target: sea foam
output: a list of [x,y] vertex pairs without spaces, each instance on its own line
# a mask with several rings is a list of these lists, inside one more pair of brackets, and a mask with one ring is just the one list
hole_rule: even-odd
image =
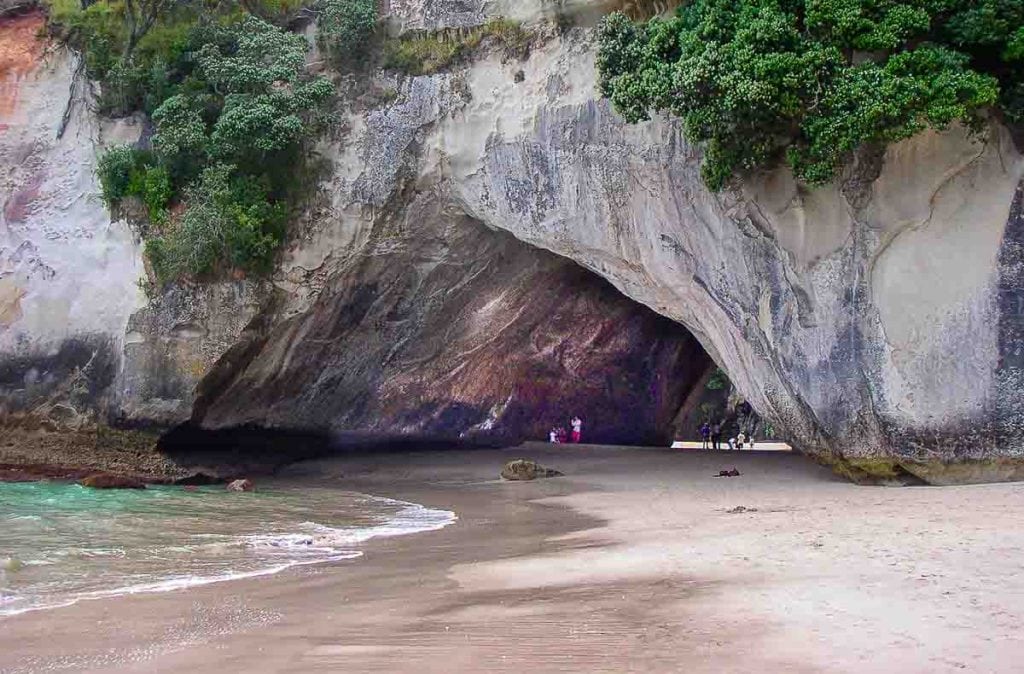
[[[328,490],[282,491],[244,502],[251,494],[226,496],[215,491],[183,498],[166,489],[151,502],[141,501],[145,495],[131,495],[111,513],[100,510],[95,523],[80,511],[70,518],[45,512],[54,499],[47,498],[40,518],[56,518],[68,534],[75,535],[74,524],[86,532],[102,529],[107,539],[118,539],[118,546],[88,540],[88,533],[75,540],[49,541],[48,554],[32,561],[32,567],[6,573],[0,584],[0,617],[68,605],[81,601],[133,594],[178,591],[202,585],[275,574],[294,567],[356,559],[364,554],[359,547],[372,539],[439,530],[457,521],[455,513],[399,500]],[[186,503],[187,529],[177,535],[146,539],[148,529],[174,520],[176,503]],[[248,526],[267,528],[269,532],[230,534],[223,531],[235,512]],[[336,518],[350,511],[360,523],[350,526],[333,526],[316,521],[323,510]],[[63,586],[63,591],[38,592],[35,588]],[[290,516],[304,513],[315,517],[288,522]],[[75,580],[73,564],[85,565]],[[215,532],[204,530],[204,516],[209,518],[209,525]],[[146,516],[159,518],[148,526]],[[0,532],[0,552],[6,542]],[[127,529],[119,535],[118,526]]]

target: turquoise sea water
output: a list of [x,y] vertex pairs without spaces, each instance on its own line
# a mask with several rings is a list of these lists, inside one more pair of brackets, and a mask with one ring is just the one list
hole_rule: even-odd
[[42,482],[34,483],[0,483],[0,616],[66,604],[83,599],[137,592],[166,591],[221,580],[272,573],[297,565],[359,557],[359,544],[371,538],[438,529],[454,521],[454,514],[413,504],[327,488],[281,488],[245,493],[229,493],[221,486],[188,491],[178,487],[150,487],[144,490],[95,490],[68,484]]

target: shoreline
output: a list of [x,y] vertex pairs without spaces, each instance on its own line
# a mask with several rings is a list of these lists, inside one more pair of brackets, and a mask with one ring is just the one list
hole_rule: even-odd
[[[362,550],[335,551],[328,554],[330,558],[310,559],[293,558],[274,565],[243,571],[238,570],[212,575],[183,577],[171,576],[158,580],[108,589],[92,591],[77,595],[69,595],[50,604],[26,606],[9,613],[0,612],[0,625],[4,619],[32,612],[64,608],[85,602],[148,594],[185,591],[212,584],[233,582],[274,575],[299,567],[334,563],[356,559],[364,555]],[[457,516],[449,511],[429,508],[416,503],[382,497],[369,497],[377,500],[400,506],[400,510],[388,520],[379,524],[362,528],[356,533],[357,539],[347,544],[355,546],[378,539],[425,533],[442,529],[457,521]]]
[[[298,464],[284,471],[281,484],[322,484],[454,511],[460,520],[441,530],[367,542],[360,560],[289,569],[273,576],[219,583],[177,592],[101,599],[0,620],[0,671],[15,672],[61,667],[94,671],[444,671],[930,671],[1011,671],[1024,653],[1024,639],[1017,628],[1024,616],[1024,577],[1018,572],[1024,536],[1015,523],[1024,503],[1024,490],[1013,484],[892,489],[851,485],[802,457],[782,452],[737,452],[724,456],[697,451],[533,445],[521,448],[347,457]],[[565,473],[564,477],[515,484],[496,479],[503,461],[526,456]],[[710,476],[735,464],[742,476],[716,479]]]

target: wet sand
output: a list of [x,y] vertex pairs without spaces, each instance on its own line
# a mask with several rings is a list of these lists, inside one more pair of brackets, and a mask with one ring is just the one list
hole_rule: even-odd
[[[284,478],[302,485],[328,480],[340,487],[455,510],[461,519],[445,530],[369,542],[361,559],[174,592],[99,600],[0,620],[0,671],[259,672],[657,671],[662,672],[1013,672],[1024,662],[1024,537],[1024,484],[902,488],[860,487],[845,483],[800,456],[783,452],[708,453],[688,450],[532,446],[519,449],[375,456],[302,464]],[[504,483],[494,479],[504,460],[527,455],[566,473],[565,477],[528,483]],[[713,479],[712,474],[736,466],[741,477]]]

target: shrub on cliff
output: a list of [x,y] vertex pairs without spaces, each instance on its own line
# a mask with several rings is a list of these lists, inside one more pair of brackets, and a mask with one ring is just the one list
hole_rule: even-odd
[[156,130],[153,140],[154,152],[181,178],[194,178],[207,164],[230,163],[247,173],[263,173],[306,138],[313,135],[321,105],[333,94],[333,86],[323,77],[305,78],[303,74],[307,44],[301,36],[287,33],[251,15],[239,23],[223,27],[206,27],[193,38],[186,79],[152,112]]
[[286,212],[280,203],[272,203],[268,198],[268,189],[265,181],[238,173],[235,166],[219,164],[205,169],[202,175],[186,192],[186,208],[180,216],[168,221],[158,235],[147,241],[146,251],[158,279],[164,281],[185,277],[203,277],[215,271],[220,264],[256,271],[266,271],[273,254],[283,237]]
[[165,209],[173,194],[173,188],[169,174],[165,168],[153,164],[153,154],[128,146],[116,146],[108,150],[100,157],[97,168],[97,175],[101,185],[101,193],[108,206],[115,206],[127,197],[137,197],[145,207],[150,221],[157,222],[166,216]]
[[376,0],[325,0],[317,25],[317,36],[321,45],[329,51],[338,59],[344,61],[351,61],[365,55],[377,23],[377,7]]
[[102,198],[109,205],[115,205],[128,195],[128,188],[131,181],[132,173],[137,170],[138,160],[136,151],[130,146],[123,145],[111,148],[100,157],[97,167],[97,176],[100,182]]
[[706,144],[702,175],[709,186],[718,190],[734,174],[772,165],[784,157],[798,178],[813,184],[830,181],[845,158],[863,144],[897,142],[929,127],[942,128],[957,120],[979,130],[981,110],[998,102],[1012,121],[1024,117],[1024,0],[908,0],[904,2],[870,0],[697,0],[680,8],[674,17],[635,23],[618,13],[607,16],[599,28],[598,66],[601,90],[628,122],[645,121],[653,110],[681,116],[688,139]]
[[[152,118],[155,128],[150,152],[124,147],[113,148],[101,157],[97,171],[105,200],[113,207],[126,196],[138,196],[146,206],[151,222],[145,234],[157,237],[145,247],[160,281],[209,275],[230,267],[254,271],[266,270],[282,237],[287,198],[294,192],[306,142],[315,137],[334,87],[325,78],[305,76],[306,40],[251,15],[222,21],[196,23],[175,45],[171,59],[162,62],[162,88],[149,90],[153,100]],[[171,216],[168,205],[178,203]]]

